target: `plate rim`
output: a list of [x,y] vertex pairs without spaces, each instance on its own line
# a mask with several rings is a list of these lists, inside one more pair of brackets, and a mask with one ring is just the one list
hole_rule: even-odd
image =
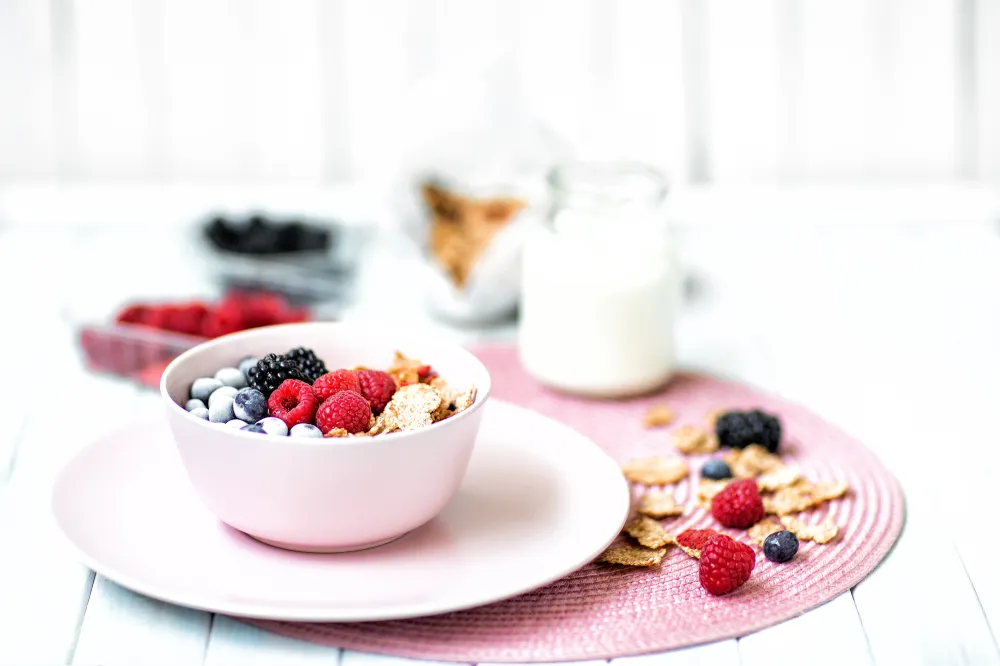
[[159,418],[149,418],[133,421],[113,430],[106,431],[91,440],[64,462],[49,488],[49,513],[63,542],[70,548],[80,562],[97,574],[137,594],[185,608],[239,618],[271,621],[334,623],[363,623],[428,617],[490,605],[540,589],[573,573],[594,560],[619,536],[630,515],[632,502],[630,485],[620,472],[620,465],[592,439],[563,422],[515,403],[494,398],[484,408],[488,414],[497,405],[541,419],[569,432],[586,442],[597,457],[616,471],[619,480],[620,516],[616,529],[597,549],[580,556],[553,573],[520,585],[508,592],[487,596],[477,600],[442,606],[433,602],[404,605],[386,612],[377,606],[365,611],[346,612],[329,607],[324,610],[315,607],[278,610],[259,602],[217,600],[217,604],[202,597],[171,592],[166,585],[146,582],[113,566],[107,566],[80,546],[70,535],[56,507],[59,491],[80,459],[93,449],[106,441],[136,428],[167,428],[166,420]]

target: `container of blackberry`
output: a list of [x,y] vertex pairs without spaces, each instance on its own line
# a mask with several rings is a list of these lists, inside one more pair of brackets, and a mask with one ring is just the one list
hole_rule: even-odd
[[267,211],[229,212],[218,211],[208,215],[196,225],[199,244],[206,252],[210,274],[222,289],[237,289],[280,293],[294,303],[324,309],[324,314],[332,316],[350,300],[361,254],[368,240],[363,227],[325,218],[290,215]]

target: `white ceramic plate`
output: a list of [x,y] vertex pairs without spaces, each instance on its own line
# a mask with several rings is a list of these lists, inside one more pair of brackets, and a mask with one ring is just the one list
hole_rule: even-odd
[[[431,615],[490,603],[535,589],[572,572],[595,558],[617,536],[629,512],[629,491],[617,464],[591,441],[562,424],[525,409],[493,399],[487,409],[466,478],[454,499],[437,518],[390,544],[360,552],[324,555],[296,553],[267,546],[221,523],[199,503],[177,456],[165,420],[132,426],[94,442],[68,463],[57,479],[52,499],[56,522],[90,568],[133,591],[184,606],[236,616],[295,621],[370,621]],[[359,497],[356,511],[365,511],[364,498]]]

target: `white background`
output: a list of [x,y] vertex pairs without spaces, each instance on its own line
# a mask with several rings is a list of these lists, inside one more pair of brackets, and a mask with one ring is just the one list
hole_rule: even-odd
[[243,182],[312,183],[387,178],[409,141],[461,116],[472,82],[482,81],[483,62],[504,61],[517,70],[529,108],[570,139],[583,155],[643,158],[668,170],[674,182],[911,182],[1000,178],[1000,0],[423,0],[0,0],[0,182],[43,181]]

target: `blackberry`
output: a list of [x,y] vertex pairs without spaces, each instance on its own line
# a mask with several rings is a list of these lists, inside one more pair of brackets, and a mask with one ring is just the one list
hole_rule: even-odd
[[285,356],[298,364],[306,380],[311,384],[320,376],[328,372],[324,362],[318,358],[313,350],[301,347],[290,350]]
[[716,433],[721,446],[741,449],[753,444],[761,445],[770,452],[775,453],[778,449],[781,438],[781,425],[777,418],[758,409],[744,412],[732,411],[724,413],[716,420]]
[[285,379],[296,379],[305,381],[305,377],[299,365],[296,361],[285,356],[273,354],[268,354],[258,361],[256,365],[248,370],[247,376],[249,385],[264,394],[265,398],[269,398],[271,394]]

